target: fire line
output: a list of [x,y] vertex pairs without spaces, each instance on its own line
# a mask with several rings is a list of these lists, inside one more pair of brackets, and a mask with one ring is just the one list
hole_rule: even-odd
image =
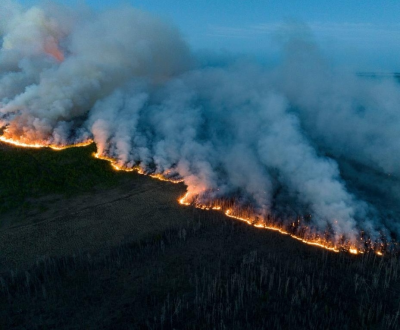
[[[284,235],[287,235],[306,244],[311,245],[337,253],[341,251],[347,252],[353,254],[361,254],[365,252],[361,249],[351,245],[343,246],[339,246],[333,243],[324,240],[320,238],[312,239],[307,239],[291,233],[280,227],[261,222],[254,223],[250,218],[236,215],[231,208],[227,208],[227,209],[220,205],[213,205],[209,206],[199,203],[194,203],[189,201],[189,193],[187,192],[184,196],[178,199],[179,204],[186,206],[192,206],[204,210],[211,210],[223,212],[227,217],[241,221],[260,229],[264,229],[276,231]],[[114,170],[130,172],[135,171],[139,174],[146,175],[159,180],[174,183],[180,183],[184,181],[183,179],[175,179],[167,177],[168,172],[164,173],[147,173],[140,166],[128,167],[119,165],[116,159],[105,155],[94,153],[93,156],[98,159],[109,161]],[[85,147],[95,142],[90,139],[79,143],[67,145],[60,145],[41,143],[27,143],[4,137],[4,135],[0,137],[0,141],[17,147],[28,148],[49,148],[58,151],[74,147]],[[375,250],[376,255],[383,256],[383,251]]]

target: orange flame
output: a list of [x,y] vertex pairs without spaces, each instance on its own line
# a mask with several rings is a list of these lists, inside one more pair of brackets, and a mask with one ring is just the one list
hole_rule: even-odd
[[30,143],[20,142],[20,141],[5,137],[6,136],[0,136],[0,141],[9,144],[19,147],[30,148],[50,148],[54,150],[58,151],[74,147],[84,147],[89,145],[93,143],[93,140],[89,139],[85,141],[78,143],[67,145],[58,145],[45,143],[45,142],[41,143],[33,142],[35,143]]
[[[283,228],[278,226],[274,224],[268,224],[263,221],[255,221],[248,217],[241,216],[235,215],[233,209],[229,208],[225,210],[221,205],[215,205],[211,207],[197,202],[189,202],[194,199],[190,197],[188,191],[184,196],[179,199],[178,200],[181,205],[192,205],[200,209],[211,210],[209,209],[223,211],[225,215],[229,217],[246,223],[257,228],[271,230],[276,231],[282,234],[287,235],[302,242],[306,244],[315,246],[337,253],[341,251],[345,251],[354,254],[361,254],[365,252],[349,243],[340,245],[334,243],[326,240],[324,238],[318,237],[309,238],[301,237],[289,232]],[[383,256],[383,253],[378,250],[374,252],[379,256]]]
[[[221,211],[227,216],[234,219],[242,221],[257,228],[277,231],[282,234],[287,235],[304,243],[326,249],[337,253],[341,251],[346,251],[352,254],[356,254],[365,253],[362,250],[350,244],[346,244],[338,245],[332,242],[330,242],[320,237],[314,237],[310,238],[301,237],[289,232],[283,228],[273,224],[268,224],[264,221],[256,220],[258,221],[253,220],[249,217],[236,215],[232,208],[224,208],[223,205],[218,205],[214,202],[210,205],[201,204],[197,202],[193,202],[195,199],[187,192],[184,196],[178,199],[179,203],[187,206],[192,205],[199,209]],[[146,173],[143,169],[138,166],[132,167],[128,167],[119,165],[117,160],[111,157],[102,154],[94,153],[93,156],[98,159],[109,161],[114,170],[121,171],[135,171],[140,174],[149,176],[156,179],[173,183],[179,183],[184,181],[181,179],[172,179],[167,176],[170,173],[167,171],[163,173]],[[27,143],[3,136],[0,136],[0,141],[6,143],[19,147],[32,148],[42,148],[47,147],[56,150],[62,150],[73,147],[82,147],[87,146],[93,143],[93,140],[89,140],[79,143],[68,145],[59,145],[49,144],[45,142],[41,143]],[[374,252],[379,256],[383,256],[383,251],[377,250]]]
[[63,62],[65,58],[63,52],[59,49],[58,42],[53,40],[50,42],[48,42],[45,44],[44,51],[48,54],[52,56],[59,62]]
[[155,179],[157,179],[161,181],[165,181],[173,183],[179,183],[183,182],[183,179],[172,179],[167,177],[168,171],[164,172],[164,174],[158,173],[146,173],[141,167],[137,166],[131,167],[123,166],[119,165],[117,160],[111,157],[105,155],[101,155],[98,153],[94,153],[93,155],[95,158],[104,160],[109,161],[114,170],[119,171],[123,171],[130,172],[135,171],[139,174],[143,175],[147,175]]

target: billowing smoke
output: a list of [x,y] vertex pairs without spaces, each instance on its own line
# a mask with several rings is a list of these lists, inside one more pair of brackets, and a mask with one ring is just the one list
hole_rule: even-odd
[[202,200],[234,197],[237,202],[251,206],[255,213],[265,216],[274,214],[289,222],[297,216],[308,218],[307,225],[321,231],[330,230],[338,240],[342,235],[354,240],[362,229],[374,238],[384,234],[400,234],[400,226],[396,219],[400,197],[400,110],[400,87],[393,78],[379,79],[366,78],[331,66],[320,54],[316,44],[294,35],[283,41],[283,62],[272,71],[254,63],[230,60],[228,65],[202,65],[191,52],[174,27],[141,11],[128,7],[103,12],[77,11],[56,6],[24,8],[13,2],[0,3],[0,29],[2,45],[0,52],[0,124],[3,128],[3,137],[24,143],[71,144],[93,139],[100,155],[112,157],[121,168],[139,167],[147,173],[159,173],[171,178],[182,178],[188,187],[189,196]]
[[38,140],[61,143],[72,137],[65,136],[78,118],[82,119],[99,99],[106,96],[133,79],[146,79],[150,82],[161,82],[186,69],[190,66],[191,59],[187,47],[174,28],[146,14],[131,8],[123,8],[98,14],[89,13],[77,14],[70,12],[64,13],[62,8],[43,8],[33,7],[25,11],[9,1],[1,5],[2,35],[3,43],[0,55],[2,114],[11,118],[9,132],[27,141]]

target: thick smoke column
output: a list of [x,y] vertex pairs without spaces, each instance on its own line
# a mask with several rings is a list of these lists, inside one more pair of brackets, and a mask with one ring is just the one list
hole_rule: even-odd
[[310,226],[320,231],[330,230],[338,241],[344,234],[347,239],[355,240],[360,230],[365,230],[374,238],[391,233],[400,234],[400,229],[395,217],[400,196],[399,180],[400,136],[400,88],[393,79],[367,79],[332,68],[323,59],[313,43],[294,36],[284,43],[285,55],[281,65],[271,71],[254,64],[240,62],[221,67],[203,66],[197,62],[175,28],[147,14],[129,7],[98,13],[85,10],[77,12],[55,6],[24,9],[12,2],[0,4],[0,28],[2,43],[0,54],[0,119],[4,138],[20,142],[64,145],[94,139],[99,155],[113,158],[120,167],[130,168],[138,166],[147,173],[159,173],[171,178],[182,178],[187,186],[189,197],[204,200],[232,197],[244,205],[252,205],[254,212],[264,217],[272,213],[289,220],[296,216],[311,215]]
[[71,137],[65,136],[78,117],[85,116],[99,98],[104,97],[134,77],[156,82],[161,81],[188,68],[190,57],[186,46],[175,29],[146,14],[131,8],[123,8],[98,14],[67,12],[66,16],[62,8],[31,8],[24,11],[8,1],[1,9],[5,16],[2,20],[3,45],[0,53],[1,91],[3,116],[11,118],[9,129],[10,134],[21,136],[23,141],[41,140],[65,144]]

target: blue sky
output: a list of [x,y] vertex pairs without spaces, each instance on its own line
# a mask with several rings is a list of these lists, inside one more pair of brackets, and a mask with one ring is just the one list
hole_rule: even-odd
[[[128,0],[122,1],[100,0],[86,0],[87,5],[100,10],[114,6],[119,3],[130,3],[134,6],[154,13],[172,22],[179,27],[185,38],[195,50],[204,49],[215,51],[224,51],[249,55],[272,62],[278,56],[279,50],[274,37],[284,22],[294,20],[306,24],[311,30],[322,51],[333,61],[364,71],[400,71],[400,1],[354,0],[341,1],[327,0],[263,0]],[[69,4],[84,2],[77,0],[59,0],[58,2]],[[21,3],[38,3],[33,0],[20,0]]]

